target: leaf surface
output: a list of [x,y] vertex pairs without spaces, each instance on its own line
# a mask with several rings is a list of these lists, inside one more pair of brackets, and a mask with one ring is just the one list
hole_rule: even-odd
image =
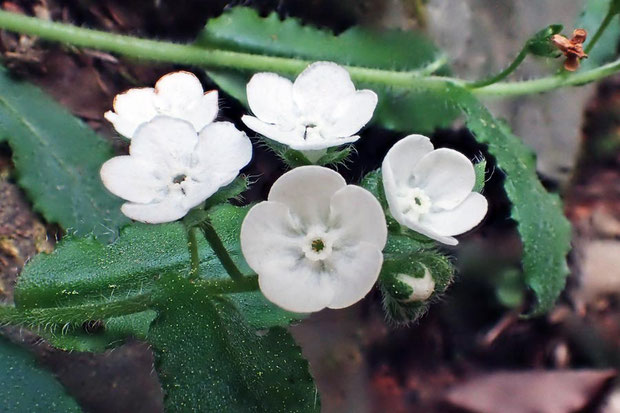
[[80,120],[72,115],[64,108],[35,86],[13,79],[5,69],[0,68],[0,141],[7,141],[11,147],[19,184],[26,192],[33,203],[34,209],[42,214],[48,222],[58,223],[62,228],[73,234],[82,235],[91,233],[105,241],[110,241],[116,236],[117,228],[129,220],[120,213],[121,200],[108,193],[101,182],[99,172],[101,165],[112,156],[111,146]]

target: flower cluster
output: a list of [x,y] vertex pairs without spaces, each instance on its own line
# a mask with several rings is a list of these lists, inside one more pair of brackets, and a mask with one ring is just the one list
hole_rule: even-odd
[[[349,306],[363,298],[378,280],[383,267],[383,252],[388,236],[385,214],[391,215],[399,224],[444,244],[456,245],[454,236],[470,230],[482,220],[487,210],[487,199],[473,190],[476,179],[473,165],[465,156],[451,149],[435,149],[427,137],[412,135],[401,140],[390,149],[382,164],[382,183],[388,206],[385,211],[373,193],[359,186],[348,185],[339,173],[321,166],[302,166],[285,173],[273,184],[266,201],[254,205],[245,218],[240,230],[241,248],[247,263],[258,275],[260,289],[267,299],[289,311],[308,312]],[[162,77],[153,88],[132,89],[114,98],[114,110],[104,114],[119,133],[130,140],[129,155],[112,158],[101,167],[101,179],[108,190],[127,201],[121,211],[132,219],[152,224],[174,221],[183,217],[192,209],[198,207],[220,188],[232,182],[252,157],[252,146],[248,137],[231,123],[215,121],[218,111],[217,91],[204,92],[199,80],[189,72],[175,72]],[[248,105],[254,116],[243,116],[244,125],[267,138],[303,152],[309,160],[317,160],[328,148],[352,143],[359,139],[358,132],[371,120],[378,101],[377,95],[369,90],[357,90],[345,68],[329,62],[318,62],[310,65],[293,81],[273,73],[257,73],[247,84]],[[423,277],[413,279],[403,274],[397,274],[398,281],[414,292],[405,301],[425,301],[435,292],[435,281],[428,270]]]

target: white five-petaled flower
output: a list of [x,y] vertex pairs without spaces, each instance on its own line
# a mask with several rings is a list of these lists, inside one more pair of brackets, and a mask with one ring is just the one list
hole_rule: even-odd
[[205,127],[198,133],[191,124],[183,120],[169,117],[159,116],[138,128],[129,148],[130,155],[114,157],[103,164],[100,172],[103,183],[110,192],[128,201],[120,208],[126,216],[135,220],[153,224],[173,221],[183,217],[192,208],[197,206],[223,186],[233,181],[241,169],[250,161],[252,154],[252,146],[248,137],[228,122],[215,122]]
[[459,242],[452,236],[461,234],[471,229],[481,222],[487,211],[487,199],[480,194],[472,191],[475,184],[475,171],[473,165],[469,159],[455,150],[444,148],[435,150],[429,138],[419,135],[410,135],[396,143],[389,151],[382,164],[383,183],[391,214],[400,224],[445,244],[455,245]]
[[356,90],[348,72],[343,67],[331,62],[315,62],[307,67],[293,82],[274,73],[256,73],[247,85],[247,98],[249,106],[255,116],[243,116],[242,120],[249,128],[271,139],[287,145],[294,149],[304,151],[315,151],[356,141],[360,137],[355,134],[370,121],[377,103],[377,95],[371,90]]
[[185,120],[191,123],[197,132],[214,120],[218,112],[218,92],[214,90],[205,93],[199,80],[194,74],[184,71],[179,71],[165,75],[158,80],[154,88],[136,88],[130,89],[116,96],[113,105],[114,111],[105,112],[105,118],[112,123],[118,133],[130,139],[133,137],[139,126],[159,115],[168,116]]
[[343,308],[351,305],[363,298],[370,290],[378,278],[383,259],[382,250],[386,242],[387,234],[386,222],[381,206],[371,193],[360,187],[347,184],[340,174],[329,169],[317,166],[303,166],[295,169],[285,174],[274,183],[266,201],[259,203],[250,210],[241,227],[241,245],[243,254],[250,267],[258,273],[260,290],[268,299],[286,310],[303,313],[318,311],[324,308]]

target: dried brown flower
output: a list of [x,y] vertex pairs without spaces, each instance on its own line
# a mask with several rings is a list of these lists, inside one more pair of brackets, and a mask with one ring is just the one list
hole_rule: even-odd
[[569,39],[562,35],[557,34],[552,36],[551,41],[567,58],[564,64],[564,68],[569,71],[573,71],[577,70],[580,64],[580,60],[589,57],[584,53],[583,44],[586,40],[587,36],[587,31],[584,29],[575,29],[571,39]]

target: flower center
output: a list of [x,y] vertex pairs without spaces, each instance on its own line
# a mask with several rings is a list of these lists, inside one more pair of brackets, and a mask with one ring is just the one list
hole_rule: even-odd
[[318,253],[319,252],[321,252],[325,247],[325,245],[322,239],[319,238],[312,241],[311,246],[312,250]]
[[418,221],[422,216],[430,211],[432,204],[430,197],[420,188],[413,188],[407,190],[400,194],[400,201],[402,212],[415,221]]
[[329,234],[324,231],[320,231],[310,231],[304,238],[302,242],[301,248],[306,258],[312,261],[318,261],[326,259],[331,255],[333,242]]
[[179,174],[175,176],[172,181],[175,184],[180,184],[185,181],[185,179],[188,177],[184,174]]

